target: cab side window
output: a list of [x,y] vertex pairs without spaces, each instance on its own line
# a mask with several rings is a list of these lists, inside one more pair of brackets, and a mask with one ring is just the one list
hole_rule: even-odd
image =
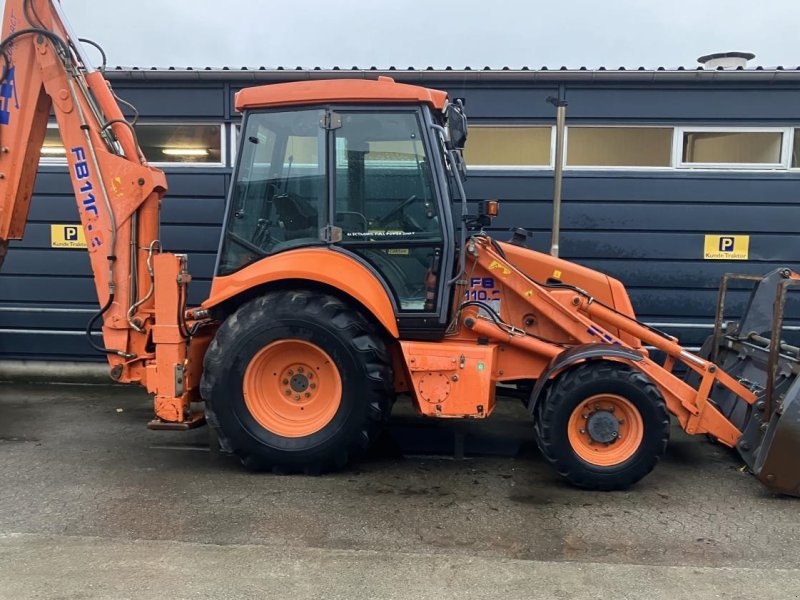
[[431,297],[432,283],[439,274],[443,235],[429,161],[423,140],[420,118],[417,112],[348,112],[341,112],[341,127],[336,130],[336,173],[335,224],[342,229],[342,245],[361,256],[375,267],[389,283],[401,310],[431,312],[436,299]]
[[289,248],[320,243],[319,232],[327,220],[327,197],[325,177],[325,130],[319,125],[322,112],[318,110],[259,113],[250,114],[242,135],[241,156],[231,199],[219,267],[219,274],[224,275],[235,271],[261,258]]

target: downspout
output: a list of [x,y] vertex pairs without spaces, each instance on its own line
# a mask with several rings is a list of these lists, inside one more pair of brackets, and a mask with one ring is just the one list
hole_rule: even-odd
[[550,254],[555,257],[559,256],[560,223],[561,217],[561,202],[564,156],[565,121],[567,102],[565,98],[565,87],[562,83],[559,87],[558,97],[548,97],[547,101],[555,106],[557,110],[556,119],[556,141],[555,156],[552,233]]

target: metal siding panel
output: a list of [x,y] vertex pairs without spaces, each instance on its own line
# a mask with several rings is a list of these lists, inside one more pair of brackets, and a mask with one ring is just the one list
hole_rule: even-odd
[[79,332],[84,329],[91,317],[98,309],[97,305],[92,306],[85,304],[56,307],[32,307],[0,305],[0,336],[4,329],[43,330],[58,330]]
[[[676,324],[662,327],[691,345],[698,345],[709,332],[719,278],[726,271],[762,273],[784,264],[798,268],[800,216],[795,207],[800,174],[767,172],[637,171],[566,171],[564,185],[562,256],[620,279],[628,287],[635,308],[645,321]],[[0,281],[0,357],[103,360],[79,334],[97,301],[85,251],[49,249],[49,222],[77,222],[77,213],[65,167],[49,166],[40,169],[25,241],[12,243]],[[567,86],[568,120],[580,122],[618,122],[797,123],[796,86],[698,85],[593,85]],[[167,167],[170,189],[162,208],[164,246],[170,251],[190,253],[190,268],[193,275],[189,302],[196,305],[208,295],[230,173],[228,168]],[[502,171],[470,169],[467,192],[473,206],[476,200],[501,199],[501,215],[489,229],[505,240],[509,226],[522,226],[534,231],[533,248],[546,252],[550,241],[552,170]],[[222,119],[238,83],[194,84],[142,81],[116,85],[119,95],[137,104],[146,119]],[[450,96],[467,98],[467,114],[474,119],[509,120],[552,123],[555,110],[544,100],[557,92],[553,85],[488,83],[461,85],[434,81],[427,86],[449,90]],[[751,262],[703,261],[703,233],[751,233]],[[748,293],[735,290],[728,305],[731,317],[741,310]],[[67,313],[36,313],[36,307],[77,309]],[[36,328],[68,331],[75,335],[29,332]],[[796,319],[800,302],[789,301],[790,315]]]
[[[91,269],[89,259],[86,251],[77,249],[28,249],[23,252],[10,252],[3,264],[3,275],[20,275],[24,276],[39,275],[91,276]],[[194,279],[208,279],[212,276],[216,253],[199,253],[193,252],[188,254],[190,269]]]
[[[105,360],[104,356],[91,348],[82,333],[52,335],[44,333],[0,330],[0,355],[4,358],[46,360],[76,360],[101,361]],[[97,341],[101,342],[99,335]]]
[[[615,277],[627,285],[636,313],[645,321],[691,323],[704,327],[665,327],[688,345],[698,346],[710,332],[719,281],[725,272],[765,273],[783,265],[799,269],[800,241],[796,234],[800,227],[796,192],[800,179],[796,174],[746,172],[634,172],[612,171],[572,172],[565,176],[562,215],[561,256]],[[467,191],[471,200],[499,198],[501,202],[500,216],[489,229],[499,239],[508,239],[508,227],[521,226],[534,232],[532,248],[546,253],[550,242],[552,171],[510,172],[480,171],[471,173]],[[707,261],[702,258],[705,234],[750,234],[750,261]],[[733,291],[728,303],[727,317],[735,318],[745,305],[748,291]],[[798,319],[800,304],[793,298],[787,308],[790,319]]]
[[465,109],[469,119],[488,119],[501,122],[505,120],[529,120],[546,119],[555,120],[555,108],[546,102],[547,96],[558,96],[558,91],[556,87],[548,88],[509,88],[499,89],[467,87],[441,86],[451,98],[463,98],[465,102]]
[[197,86],[161,83],[163,84],[134,86],[116,84],[113,89],[118,96],[134,105],[143,119],[155,120],[169,118],[179,118],[185,120],[193,118],[215,118],[222,119],[224,115],[224,93],[222,85],[206,86]]
[[756,89],[741,87],[679,87],[671,89],[660,86],[641,88],[616,87],[592,88],[568,86],[567,121],[578,119],[629,121],[651,121],[655,120],[692,122],[697,121],[713,122],[726,121],[772,121],[785,120],[797,122],[797,88],[771,89],[766,93],[763,87]]

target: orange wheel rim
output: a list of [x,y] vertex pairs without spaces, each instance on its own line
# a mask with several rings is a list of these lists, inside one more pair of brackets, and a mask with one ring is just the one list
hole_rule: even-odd
[[644,433],[644,425],[640,413],[630,401],[623,397],[612,394],[600,394],[585,399],[573,410],[568,423],[568,438],[573,451],[583,460],[593,465],[606,467],[618,465],[631,458],[641,445]]
[[320,431],[332,420],[340,406],[342,391],[341,377],[335,364],[328,354],[314,344],[300,340],[280,340],[267,345],[255,354],[246,368],[243,383],[243,393],[246,406],[252,416],[262,427],[275,434],[286,437],[304,437]]

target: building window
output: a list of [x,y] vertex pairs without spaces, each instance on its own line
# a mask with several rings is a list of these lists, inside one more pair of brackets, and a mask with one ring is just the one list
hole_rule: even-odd
[[222,124],[138,124],[135,128],[140,146],[147,160],[153,163],[182,163],[216,165],[223,164],[222,141]]
[[468,139],[464,152],[465,161],[469,167],[507,168],[552,167],[552,128],[548,126],[504,126],[470,125]]
[[779,130],[681,130],[680,166],[689,167],[695,166],[715,168],[724,167],[778,168],[785,167],[783,155],[784,132]]
[[595,127],[567,127],[566,167],[670,167],[673,141],[673,128],[663,127],[626,127],[599,126]]
[[[159,164],[171,164],[224,165],[223,148],[223,126],[219,124],[137,124],[135,129],[140,147],[148,162]],[[66,164],[66,155],[56,123],[48,124],[41,153],[41,163],[46,164]]]
[[62,143],[59,131],[55,124],[50,124],[46,130],[45,137],[41,151],[40,158],[41,162],[45,164],[66,164],[66,152]]

